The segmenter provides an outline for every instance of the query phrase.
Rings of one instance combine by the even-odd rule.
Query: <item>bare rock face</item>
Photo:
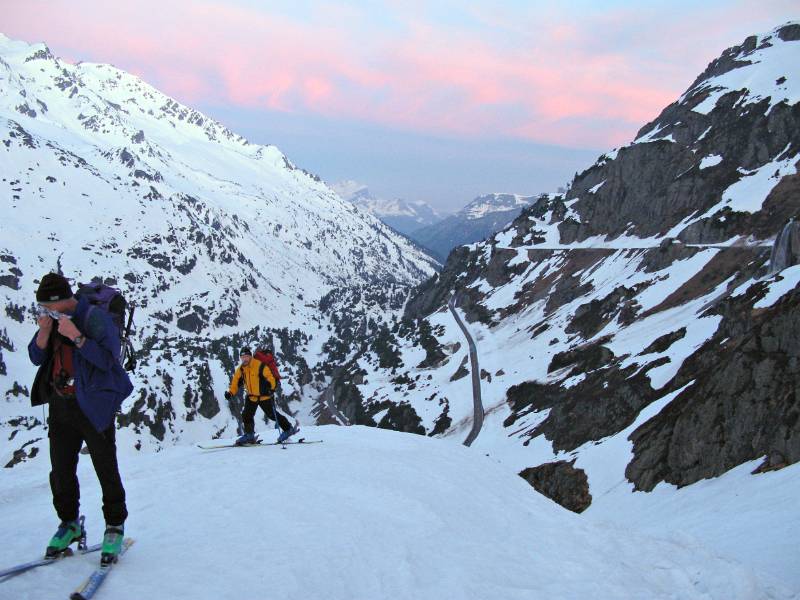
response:
[[[588,479],[585,472],[581,469],[574,467],[574,462],[558,461],[525,469],[518,474],[524,479],[537,491],[571,511],[578,513],[582,512],[591,505],[592,497],[589,491]]]
[[[529,413],[551,408],[547,418],[527,435],[531,439],[543,434],[555,451],[572,451],[585,443],[619,433],[634,422],[639,412],[656,398],[646,375],[646,370],[638,370],[632,366],[621,370],[616,362],[604,368],[592,371],[584,380],[571,388],[563,388],[560,383],[546,384],[527,382],[508,389],[508,401],[513,413],[503,424],[509,428]],[[594,360],[599,353],[592,352],[585,355],[587,359]],[[663,364],[663,360],[650,363],[648,369]]]
[[[565,329],[566,333],[572,333],[579,332],[583,338],[587,339],[592,337],[617,316],[621,316],[620,321],[625,324],[630,323],[637,312],[635,301],[630,301],[636,294],[636,290],[623,286],[619,286],[602,299],[597,299],[582,305],[576,310],[575,315],[569,326]]]
[[[404,432],[425,435],[425,430],[421,424],[421,420],[411,405],[407,403],[402,403],[390,406],[387,412],[378,424],[378,428],[389,429]]]
[[[652,342],[643,352],[644,354],[657,353],[661,353],[667,350],[674,343],[685,337],[687,331],[685,327],[679,328],[679,330],[665,334]]]
[[[601,344],[604,340],[599,340],[592,344],[555,354],[548,368],[548,373],[570,366],[576,367],[570,371],[570,375],[594,370],[611,362],[614,357],[614,353]]]
[[[679,100],[665,108],[658,117],[641,128],[634,143],[620,149],[615,156],[603,155],[597,163],[575,177],[565,198],[565,202],[576,201],[572,208],[578,217],[563,220],[559,226],[562,243],[570,243],[597,236],[613,239],[623,234],[644,237],[663,235],[691,215],[701,215],[721,202],[723,191],[775,161],[785,161],[797,156],[800,136],[800,103],[772,102],[767,93],[756,102],[746,89],[733,89],[722,95],[709,112],[693,110],[708,99],[714,88],[706,84],[710,79],[753,64],[753,52],[766,51],[775,44],[797,43],[797,23],[781,28],[759,45],[756,36],[749,37],[740,45],[727,50],[705,70]],[[677,236],[686,243],[717,243],[738,235],[751,235],[761,240],[774,236],[789,218],[800,214],[800,175],[785,175],[756,212],[738,212],[726,207],[683,228]],[[703,157],[719,157],[717,164],[703,165]]]
[[[468,267],[469,263],[474,260],[474,256],[467,247],[461,246],[452,251],[442,271],[417,287],[406,305],[404,317],[411,320],[416,320],[427,316],[446,304],[453,290],[464,276],[464,272]]]
[[[676,375],[673,386],[678,389],[690,382],[694,382],[656,416],[643,424],[630,435],[634,456],[625,473],[637,490],[651,491],[661,480],[682,487],[705,478],[717,476],[742,463],[765,456],[780,456],[776,464],[791,464],[800,460],[800,389],[797,382],[800,369],[800,288],[795,290],[767,309],[752,309],[758,298],[751,295],[729,299],[717,308],[725,317],[716,334],[695,354],[688,359]]]

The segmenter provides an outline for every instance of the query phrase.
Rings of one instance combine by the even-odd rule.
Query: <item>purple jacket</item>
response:
[[[102,309],[92,308],[86,298],[80,298],[72,320],[86,338],[82,348],[73,347],[76,395],[79,406],[97,431],[102,432],[112,425],[114,417],[124,399],[131,394],[133,387],[127,374],[119,362],[120,348],[119,333],[110,316]],[[31,363],[40,366],[31,390],[31,405],[35,406],[49,402],[53,393],[50,386],[52,367],[52,337],[45,351],[36,346],[37,331],[33,336],[28,348]]]

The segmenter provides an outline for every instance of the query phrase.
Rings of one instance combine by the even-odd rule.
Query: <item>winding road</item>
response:
[[[345,416],[338,408],[335,403],[334,390],[334,383],[339,374],[340,369],[335,369],[331,380],[331,384],[326,388],[323,394],[323,401],[327,407],[331,415],[339,420],[341,425],[350,425],[349,421]]]
[[[481,430],[484,416],[484,409],[482,404],[479,366],[477,356],[476,346],[472,337],[456,310],[456,295],[454,294],[450,299],[448,303],[449,308],[467,340],[469,347],[469,354],[471,366],[472,388],[473,394],[474,416],[472,429],[463,443],[466,446],[470,446],[477,437]]]

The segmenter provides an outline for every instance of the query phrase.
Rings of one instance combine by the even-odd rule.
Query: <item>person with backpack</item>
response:
[[[255,423],[254,419],[257,408],[261,408],[268,418],[276,422],[281,430],[277,442],[282,443],[300,430],[297,426],[293,427],[287,418],[277,408],[274,398],[274,394],[279,381],[266,361],[259,360],[252,355],[250,348],[245,347],[240,350],[241,363],[237,368],[230,383],[229,389],[224,393],[225,398],[229,400],[238,393],[241,382],[247,396],[242,414],[244,434],[237,439],[236,445],[257,444],[255,433]]]
[[[127,512],[125,492],[118,467],[115,437],[115,416],[123,400],[131,394],[133,387],[127,374],[120,364],[120,332],[107,311],[92,305],[87,297],[76,298],[67,279],[60,274],[48,273],[41,279],[36,295],[39,311],[37,320],[38,328],[28,346],[30,361],[39,367],[31,391],[31,406],[49,404],[49,439],[51,471],[49,476],[54,508],[61,522],[46,549],[45,557],[54,558],[66,551],[73,542],[80,542],[86,538],[79,516],[80,493],[77,469],[80,449],[85,441],[102,489],[103,511],[106,525],[101,554],[101,564],[108,564],[115,561],[121,549]]]

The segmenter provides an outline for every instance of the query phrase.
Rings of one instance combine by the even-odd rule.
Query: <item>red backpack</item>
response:
[[[253,356],[258,360],[268,366],[275,380],[276,389],[280,384],[280,379],[281,379],[275,359],[272,353],[261,350],[257,350]]]

